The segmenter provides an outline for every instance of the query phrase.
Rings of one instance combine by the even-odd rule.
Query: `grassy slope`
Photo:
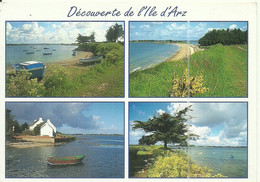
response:
[[[98,65],[83,66],[85,65],[79,66],[80,65],[74,66],[66,66],[67,73],[67,77],[71,84],[66,92],[59,95],[59,94],[54,96],[59,96],[86,97],[123,97],[124,89],[124,65],[123,60],[115,64],[108,64],[103,66],[96,64]],[[54,65],[57,67],[63,67],[58,65]],[[48,74],[47,70],[45,74]]]
[[[191,76],[203,74],[206,87],[211,90],[202,95],[198,95],[196,96],[209,97],[246,97],[247,93],[247,51],[239,49],[237,45],[228,46],[216,45],[204,51],[193,54],[190,63],[190,74]],[[183,73],[185,68],[187,68],[187,60],[180,60],[182,61],[170,62],[165,62],[147,70],[139,71],[130,74],[130,97],[168,97],[171,89],[173,71],[180,77]],[[240,47],[246,48],[244,45]]]

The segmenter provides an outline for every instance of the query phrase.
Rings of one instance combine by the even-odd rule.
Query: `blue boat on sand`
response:
[[[41,80],[43,78],[46,66],[42,63],[37,61],[29,61],[25,62],[16,64],[13,66],[15,70],[19,71],[20,70],[28,70],[28,72],[32,73],[31,77],[30,77],[31,79],[36,78],[39,80]]]

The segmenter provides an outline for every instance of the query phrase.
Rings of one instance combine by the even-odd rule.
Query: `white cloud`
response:
[[[46,22],[45,26],[41,26],[36,22],[30,23],[26,23],[21,26],[17,28],[12,28],[12,24],[8,22],[6,27],[7,33],[7,42],[10,43],[74,43],[79,33],[80,34],[89,36],[93,32],[95,32],[95,41],[104,41],[106,40],[105,36],[106,32],[109,28],[111,26],[115,24],[115,22],[71,22],[53,23],[49,25]],[[51,26],[52,30],[48,28],[46,28]],[[117,23],[122,25],[122,23]]]
[[[237,28],[237,25],[235,24],[233,24],[229,26],[229,29],[233,29]]]
[[[158,111],[157,109],[157,114],[161,115],[166,112],[161,109],[159,109]]]

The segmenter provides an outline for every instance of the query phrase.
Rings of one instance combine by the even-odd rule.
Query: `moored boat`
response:
[[[29,78],[36,78],[41,79],[43,78],[46,66],[42,63],[37,61],[29,61],[25,62],[16,64],[13,66],[15,70],[19,71],[20,70],[24,70],[22,69],[28,70],[28,72],[32,73],[31,77]]]
[[[43,53],[43,55],[52,55],[52,53]]]
[[[57,157],[52,157],[48,158],[47,162],[48,162],[49,165],[72,165],[77,164],[82,162],[82,161],[85,157],[85,155],[78,155],[76,156]]]
[[[34,54],[34,52],[26,52],[26,54]]]

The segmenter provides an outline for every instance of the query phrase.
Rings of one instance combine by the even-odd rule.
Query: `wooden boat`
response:
[[[102,57],[103,58],[105,57],[102,55],[100,56],[98,56],[90,58],[79,59],[78,62],[80,63],[84,63],[82,64],[86,63],[89,63],[100,62]]]
[[[26,54],[34,54],[34,52],[26,52]]]
[[[28,70],[28,72],[32,73],[31,77],[30,77],[31,79],[36,78],[41,79],[43,78],[46,66],[42,63],[37,61],[29,61],[25,62],[16,64],[13,66],[15,70],[19,71],[24,69],[27,70]]]
[[[43,53],[43,55],[52,55],[52,53]]]
[[[48,158],[47,162],[48,162],[49,165],[72,165],[76,164],[81,163],[85,156],[86,155],[79,155],[75,156],[61,157],[52,157]]]

